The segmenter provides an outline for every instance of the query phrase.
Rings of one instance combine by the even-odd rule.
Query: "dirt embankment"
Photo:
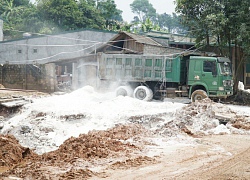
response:
[[[140,136],[145,136],[148,132],[146,129],[139,125],[120,125],[106,131],[92,131],[87,134],[83,134],[76,138],[72,137],[64,142],[56,151],[46,153],[40,156],[36,155],[30,150],[28,150],[29,158],[27,158],[27,148],[22,148],[14,138],[10,136],[7,140],[3,135],[2,139],[8,141],[2,144],[11,144],[7,147],[2,147],[2,151],[6,151],[9,156],[2,156],[1,161],[6,163],[1,164],[9,169],[9,170],[1,174],[0,177],[4,177],[15,176],[21,178],[42,179],[40,178],[49,179],[80,179],[95,176],[104,176],[102,175],[91,171],[89,168],[96,166],[110,165],[115,166],[128,166],[134,164],[140,165],[147,161],[152,161],[151,158],[138,156],[143,147],[143,143],[138,142],[138,146],[126,140],[133,138],[141,139]],[[138,155],[135,155],[136,151]]]

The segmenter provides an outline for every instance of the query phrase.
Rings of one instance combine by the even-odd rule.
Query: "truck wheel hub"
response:
[[[144,99],[146,96],[146,94],[144,90],[143,89],[139,89],[136,94],[138,95],[136,96],[140,99]]]

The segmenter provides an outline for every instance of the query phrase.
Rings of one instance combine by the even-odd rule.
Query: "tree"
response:
[[[165,13],[163,14],[159,14],[157,15],[158,23],[161,29],[166,29],[169,31],[167,32],[172,32],[173,26],[173,19],[171,15]]]
[[[152,30],[154,26],[152,21],[148,18],[146,18],[145,22],[141,24],[141,28],[143,32],[148,32]]]
[[[43,18],[46,20],[52,21],[56,26],[64,30],[73,30],[78,29],[81,24],[82,13],[78,8],[77,4],[75,0],[40,0],[38,4],[38,9],[41,13]]]
[[[98,1],[97,2],[97,8],[100,12],[102,17],[106,20],[105,23],[105,27],[110,30],[112,30],[118,26],[119,22],[123,21],[122,16],[122,11],[116,8],[116,4],[115,4],[114,0],[100,0]]]
[[[40,13],[36,7],[37,6],[31,5],[27,6],[29,7],[24,8],[24,10],[21,16],[22,20],[22,21],[20,24],[16,25],[16,28],[26,32],[35,33],[44,33],[43,29],[51,29],[47,31],[46,30],[46,34],[51,34],[53,30],[53,26],[49,26],[50,23],[47,21],[40,18],[42,17]]]
[[[30,0],[14,0],[13,3],[17,6],[28,6],[30,2],[28,1]]]
[[[130,4],[131,9],[133,13],[137,14],[139,16],[137,16],[140,22],[144,22],[147,18],[151,19],[155,17],[156,17],[156,10],[151,3],[150,4],[148,0],[134,0],[132,4]]]
[[[19,17],[23,9],[23,7],[21,6],[17,6],[14,4],[14,0],[2,0],[3,2],[2,1],[1,14],[2,18],[5,19],[5,20],[10,22],[10,18],[13,21]]]
[[[236,49],[240,49],[243,53],[239,54],[236,50],[234,55],[237,59],[235,63],[236,73],[235,71],[236,78],[236,82],[238,82],[237,78],[238,76],[239,68],[250,54],[250,40],[250,16],[249,18],[250,11],[250,1],[248,0],[234,1],[236,0],[188,0],[190,1],[182,0],[176,0],[177,5],[176,10],[180,13],[183,18],[182,21],[189,29],[190,33],[196,37],[198,44],[203,44],[207,45],[211,44],[210,40],[211,38],[215,39],[214,43],[219,47],[221,51],[221,55],[228,55],[232,60],[232,43]],[[228,47],[228,51],[223,51],[224,47]]]
[[[20,32],[16,31],[12,31],[17,29],[16,26],[18,26],[22,21],[22,20],[21,16],[24,10],[24,6],[22,6],[16,5],[14,0],[0,0],[1,5],[0,6],[0,10],[1,16],[4,21],[4,27],[3,29],[5,37],[11,37],[9,36],[16,37],[20,37]]]
[[[82,18],[81,23],[82,23],[80,28],[91,28],[100,29],[104,29],[105,24],[105,20],[103,16],[102,18],[100,11],[96,8],[96,4],[95,0],[80,0],[78,3],[78,7],[80,11],[82,14]]]

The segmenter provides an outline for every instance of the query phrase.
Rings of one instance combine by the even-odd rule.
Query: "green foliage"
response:
[[[75,30],[85,28],[103,29],[114,30],[119,30],[122,21],[122,17],[121,15],[122,11],[116,8],[116,5],[113,0],[38,0],[36,5],[29,3],[29,0],[0,0],[0,15],[4,22],[4,32],[5,38],[9,39],[9,37],[14,38],[21,37],[23,32],[40,33],[57,33],[62,31]]]
[[[135,20],[139,20],[141,22],[145,22],[147,18],[152,19],[154,19],[156,16],[156,10],[151,3],[150,4],[148,0],[134,0],[132,4],[130,4],[131,9],[133,13],[137,14],[137,18],[135,18]]]
[[[152,21],[148,18],[146,18],[145,22],[141,24],[141,28],[143,32],[148,32],[152,30],[154,26]]]
[[[167,30],[167,32],[174,33],[186,33],[186,29],[181,23],[181,17],[174,13],[171,15],[165,13],[163,14],[158,14],[157,17],[157,23],[159,26],[161,30]]]
[[[135,23],[124,23],[121,15],[122,11],[117,8],[114,0],[37,0],[35,5],[28,2],[30,0],[0,0],[0,13],[1,17],[4,21],[4,31],[5,39],[22,37],[23,32],[29,32],[33,34],[44,34],[59,33],[63,31],[74,30],[85,28],[102,29],[116,31],[146,32],[151,30],[164,31],[168,29],[169,32],[178,32],[181,28],[178,24],[178,20],[179,16],[173,14],[173,16],[165,14],[161,15],[157,15],[155,10],[148,0],[136,0],[130,5],[134,12],[139,13],[135,17]]]
[[[41,0],[38,5],[38,9],[41,13],[42,17],[46,20],[49,20],[57,26],[65,30],[74,30],[78,28],[79,24],[81,24],[82,13],[81,12],[78,8],[77,4],[75,0]]]
[[[97,9],[100,10],[102,17],[103,17],[108,20],[113,20],[122,21],[122,17],[121,15],[122,11],[116,8],[116,4],[115,4],[114,0],[99,0],[97,4]]]
[[[12,2],[16,5],[14,6],[28,6],[29,4],[29,0],[15,0]]]
[[[236,0],[188,0],[176,0],[177,6],[176,8],[177,12],[181,14],[182,18],[182,23],[189,28],[190,34],[197,37],[197,43],[204,44],[202,43],[209,44],[214,43],[220,47],[228,46],[229,48],[227,54],[230,55],[231,44],[242,47],[247,51],[250,47],[249,40],[250,36],[249,35],[250,23],[249,19],[250,11],[250,1],[248,0],[234,1]],[[213,37],[213,39],[210,38]]]
[[[229,56],[230,60],[234,56],[236,60],[234,64],[235,74],[235,89],[238,82],[241,72],[243,64],[249,59],[250,53],[250,0],[188,0],[176,0],[177,6],[176,11],[182,15],[182,22],[190,29],[190,34],[194,35],[197,39],[197,44],[203,45],[204,44],[209,45],[212,43],[220,48],[221,55]],[[238,49],[232,52],[232,46]],[[227,47],[227,50],[224,48]]]

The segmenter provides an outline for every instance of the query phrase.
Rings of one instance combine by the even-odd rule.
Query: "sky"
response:
[[[149,1],[153,6],[158,14],[164,14],[162,13],[173,14],[171,13],[175,12],[175,7],[174,0],[149,0]],[[128,22],[132,21],[134,16],[137,16],[131,12],[130,4],[135,0],[115,0],[116,5],[117,3],[117,8],[123,11],[122,16],[123,16],[123,20]]]

